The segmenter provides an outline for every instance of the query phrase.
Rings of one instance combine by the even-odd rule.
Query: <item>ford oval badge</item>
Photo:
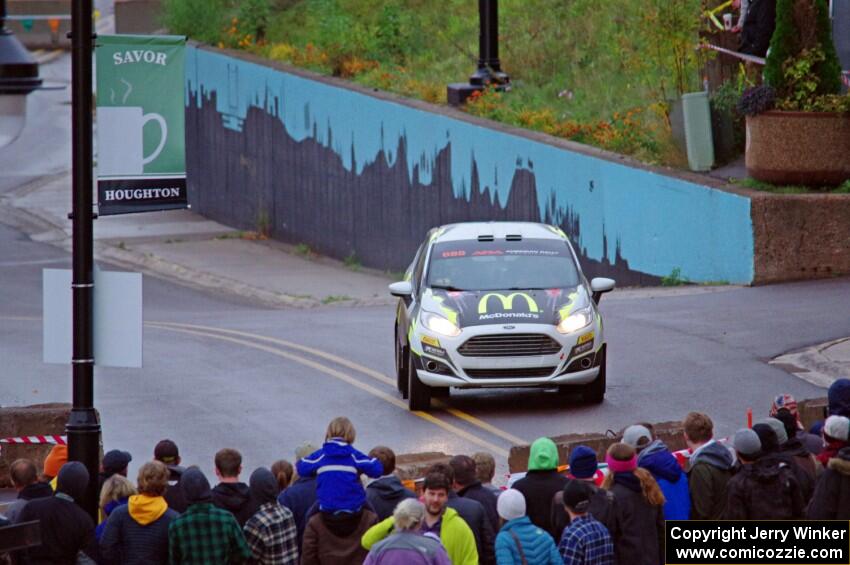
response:
[[[506,325],[502,327],[504,328],[502,329],[509,330],[515,329],[515,325]]]

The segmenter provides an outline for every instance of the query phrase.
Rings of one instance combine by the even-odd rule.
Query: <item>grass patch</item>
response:
[[[356,272],[360,270],[362,266],[360,261],[353,250],[343,261],[345,266],[351,270]]]
[[[677,267],[671,271],[669,275],[662,277],[661,281],[661,285],[667,287],[679,286],[691,283],[688,279],[681,276],[681,268]]]
[[[670,139],[667,101],[680,93],[701,90],[701,53],[692,48],[697,44],[703,8],[701,0],[619,0],[600,10],[599,0],[526,0],[502,3],[500,7],[500,60],[512,79],[511,93],[489,92],[466,107],[470,113],[633,156],[646,162],[680,165],[685,161]],[[478,51],[478,4],[467,0],[308,0],[165,0],[165,23],[171,32],[184,34],[221,47],[236,48],[329,75],[345,78],[363,85],[439,104],[445,104],[447,83],[465,81],[476,66]]]
[[[242,239],[244,232],[240,231],[233,231],[216,236],[215,239],[218,240],[239,239]]]
[[[777,194],[825,194],[829,193],[836,194],[850,194],[850,180],[846,181],[839,186],[813,187],[797,185],[776,185],[749,178],[737,179],[734,181],[741,186],[752,189]]]
[[[353,300],[353,298],[349,296],[345,295],[329,295],[324,297],[321,301],[322,304],[325,305]]]
[[[309,259],[315,259],[318,255],[308,244],[304,243],[300,243],[295,246],[295,254],[304,258]]]

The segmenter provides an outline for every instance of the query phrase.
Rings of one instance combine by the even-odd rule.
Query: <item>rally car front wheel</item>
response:
[[[413,355],[414,354],[410,353],[407,360],[408,386],[408,403],[410,411],[429,411],[431,402],[432,388],[421,382],[417,375]]]
[[[408,399],[408,368],[405,364],[405,361],[409,361],[406,348],[400,345],[398,334],[398,326],[395,327],[395,366],[396,372],[397,388],[403,399]]]
[[[603,402],[607,384],[606,379],[607,351],[607,346],[603,346],[601,353],[601,360],[599,363],[599,373],[595,380],[583,386],[583,397],[584,401],[590,404],[599,404]]]

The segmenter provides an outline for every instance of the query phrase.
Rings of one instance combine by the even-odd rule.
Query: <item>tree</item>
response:
[[[841,67],[832,38],[831,24],[826,0],[776,0],[776,27],[770,43],[765,70],[765,81],[776,90],[779,99],[793,98],[804,87],[807,97],[840,93],[841,87]]]

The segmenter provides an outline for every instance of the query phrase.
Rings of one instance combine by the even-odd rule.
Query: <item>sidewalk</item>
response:
[[[233,294],[273,307],[311,307],[334,304],[349,305],[387,305],[396,303],[386,288],[392,281],[388,275],[308,253],[302,248],[270,240],[255,240],[252,236],[207,219],[188,209],[140,214],[102,217],[94,221],[95,259],[197,288]],[[70,251],[71,223],[67,218],[71,179],[69,173],[59,173],[37,179],[0,196],[0,219],[28,233],[33,240],[53,244]]]
[[[850,336],[826,343],[813,346],[801,351],[789,353],[773,359],[770,363],[783,369],[810,383],[823,387],[829,387],[836,378],[850,378]]]

